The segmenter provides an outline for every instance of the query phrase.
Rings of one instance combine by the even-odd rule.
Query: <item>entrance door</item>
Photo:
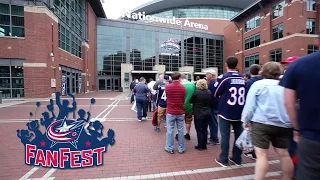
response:
[[[105,90],[111,91],[112,89],[113,84],[112,79],[113,78],[109,78],[105,79],[106,81],[106,89]]]
[[[119,91],[120,87],[120,79],[118,78],[113,78],[113,91]]]
[[[99,87],[99,92],[100,90],[104,91],[102,90],[111,91],[119,91],[120,89],[120,78],[114,77],[102,77],[104,78],[100,78],[98,79]]]

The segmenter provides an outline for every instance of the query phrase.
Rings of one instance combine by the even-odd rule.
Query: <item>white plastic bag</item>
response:
[[[136,101],[134,101],[134,102],[131,109],[132,111],[137,112],[136,103]]]
[[[236,146],[240,149],[246,152],[249,152],[253,150],[252,139],[251,140],[251,135],[249,130],[245,129],[241,134],[236,141]]]

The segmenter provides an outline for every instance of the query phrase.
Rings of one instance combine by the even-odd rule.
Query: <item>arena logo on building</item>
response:
[[[77,110],[77,103],[74,96],[70,93],[69,95],[72,99],[71,107],[69,107],[69,100],[65,99],[61,100],[60,93],[57,91],[55,101],[59,111],[56,117],[54,109],[54,103],[53,99],[50,99],[50,103],[45,107],[46,109],[42,114],[42,118],[35,121],[37,110],[41,108],[41,103],[37,101],[35,112],[30,112],[29,116],[31,120],[26,124],[27,129],[21,129],[17,130],[17,135],[18,137],[24,145],[25,155],[25,165],[64,169],[83,168],[103,165],[103,154],[106,152],[109,145],[111,146],[115,144],[115,132],[110,128],[107,133],[107,137],[103,137],[103,130],[104,126],[97,120],[90,120],[90,113],[91,107],[95,102],[94,97],[90,101],[90,106],[88,111],[81,109]],[[73,114],[73,118],[68,118],[68,114]]]
[[[145,12],[140,12],[136,13],[129,11],[124,11],[123,17],[126,17],[130,19],[141,20],[149,22],[154,22],[159,23],[170,24],[174,25],[181,26],[203,30],[208,30],[208,25],[192,22],[187,19],[183,22],[175,17],[173,16],[170,18],[157,17],[152,15],[145,15]]]
[[[166,50],[171,51],[175,50],[176,51],[180,50],[180,46],[178,42],[178,40],[174,39],[168,39],[168,40],[163,43],[162,43],[160,47],[165,49]]]

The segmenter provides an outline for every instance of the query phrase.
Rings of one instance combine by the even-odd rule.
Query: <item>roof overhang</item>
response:
[[[100,0],[87,0],[95,13],[97,17],[102,18],[106,18],[106,15],[104,9]]]
[[[257,12],[267,5],[275,1],[272,0],[258,0],[256,1],[244,9],[242,11],[232,18],[231,17],[231,21],[238,22],[251,15]]]
[[[168,9],[172,9],[181,7],[190,6],[199,6],[203,5],[220,6],[233,8],[240,9],[244,9],[249,5],[255,0],[195,0],[153,0],[149,2],[137,7],[132,10],[132,12],[144,12],[147,14],[151,14],[163,11]]]

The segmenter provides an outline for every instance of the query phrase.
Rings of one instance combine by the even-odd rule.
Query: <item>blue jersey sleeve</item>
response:
[[[295,72],[296,70],[296,64],[291,64],[286,71],[284,75],[280,81],[279,85],[289,89],[296,90],[297,88],[297,83],[296,85],[297,79],[297,73]]]
[[[214,85],[213,91],[214,95],[214,97],[218,98],[224,93],[226,88],[225,87],[225,77],[224,79],[223,75],[220,75],[217,79],[217,80]]]

